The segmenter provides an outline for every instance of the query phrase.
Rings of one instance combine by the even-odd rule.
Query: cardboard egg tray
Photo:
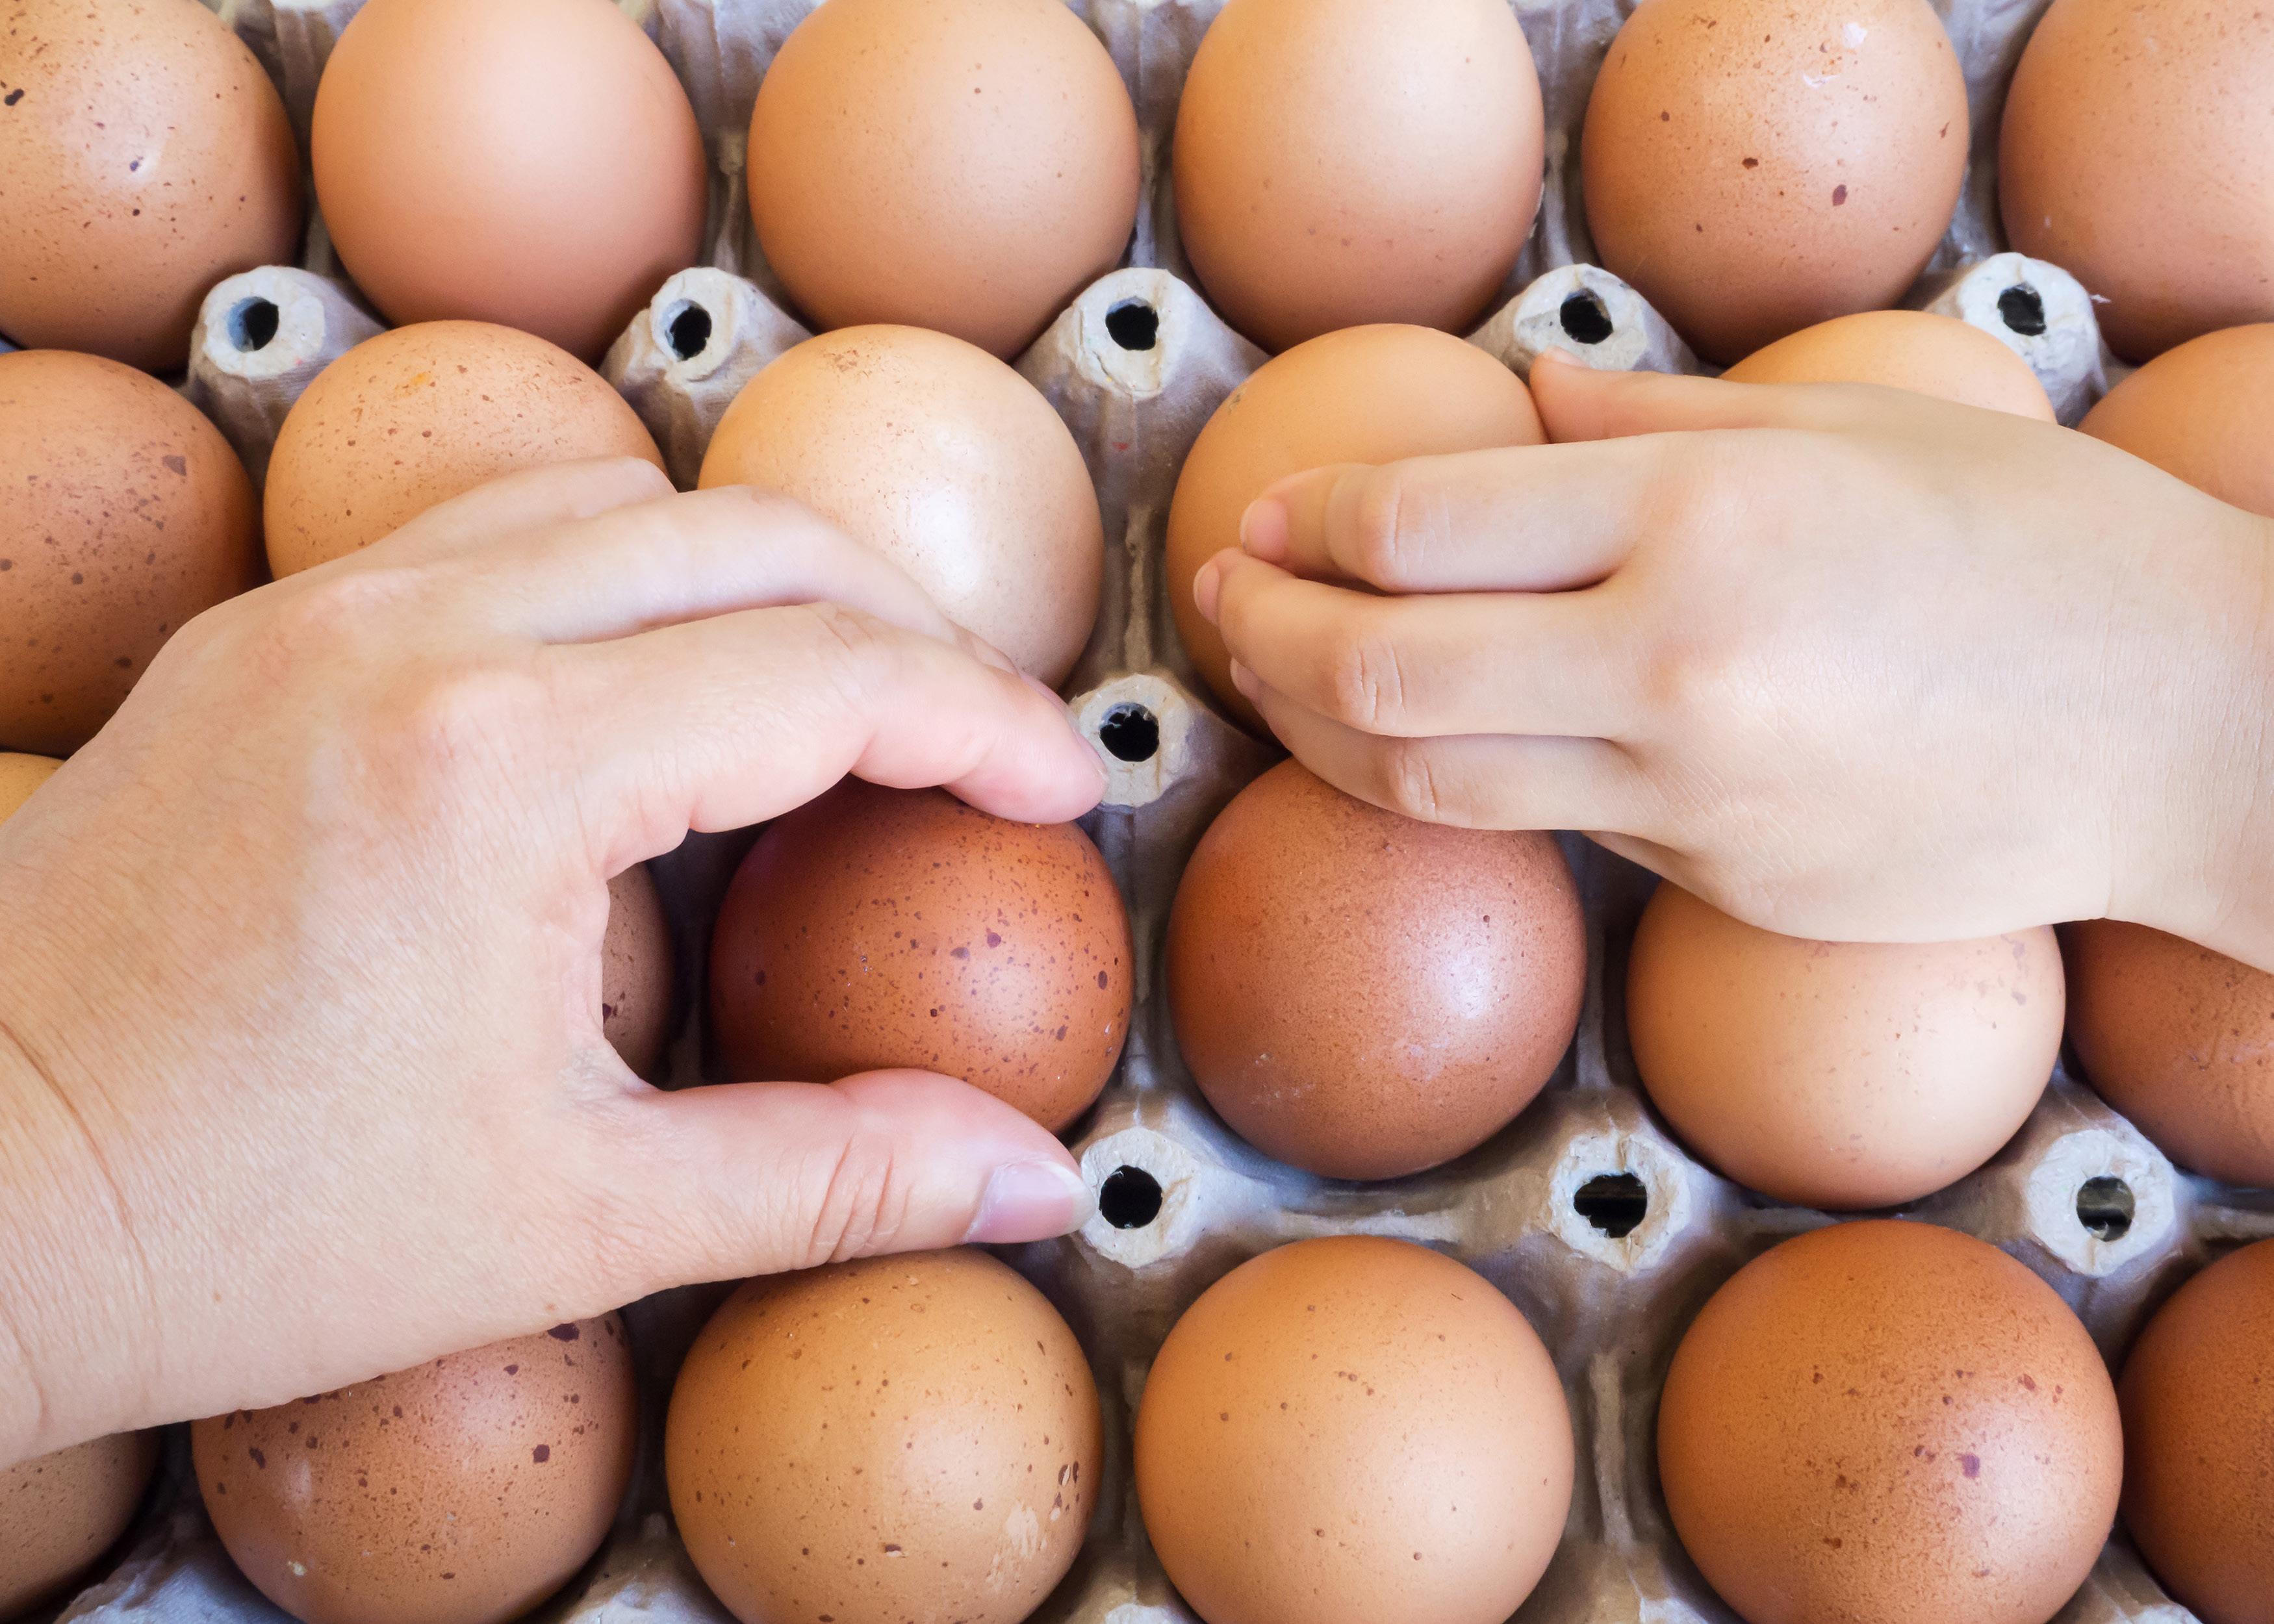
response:
[[[1622,1013],[1625,951],[1652,877],[1575,836],[1563,838],[1586,902],[1588,991],[1577,1038],[1546,1094],[1495,1139],[1448,1168],[1382,1184],[1327,1182],[1269,1162],[1215,1118],[1178,1059],[1162,986],[1162,936],[1182,864],[1215,812],[1280,753],[1224,720],[1205,700],[1173,633],[1161,548],[1180,461],[1217,402],[1264,358],[1215,316],[1191,283],[1177,244],[1166,156],[1190,56],[1221,0],[1075,0],[1130,84],[1143,129],[1147,187],[1129,265],[1089,288],[1019,364],[1066,420],[1088,457],[1103,513],[1110,564],[1098,628],[1067,691],[1111,767],[1108,803],[1087,822],[1127,898],[1138,949],[1138,1003],[1118,1075],[1073,1139],[1101,1210],[1077,1237],[1005,1252],[1057,1302],[1091,1355],[1107,1419],[1105,1492],[1078,1565],[1035,1618],[1043,1624],[1166,1624],[1190,1620],[1148,1549],[1129,1480],[1129,1427],[1153,1353],[1183,1308],[1237,1262],[1287,1240],[1362,1231],[1437,1245],[1484,1273],[1523,1309],[1556,1357],[1577,1432],[1578,1476],[1566,1535],[1521,1624],[1658,1624],[1729,1620],[1673,1538],[1655,1478],[1654,1407],[1673,1348],[1697,1307],[1749,1257],[1827,1216],[1760,1201],[1693,1162],[1656,1119],[1638,1086]],[[2274,1198],[2187,1177],[2063,1069],[2022,1132],[1984,1169],[1906,1211],[2001,1245],[2050,1281],[2115,1360],[2148,1310],[2218,1248],[2274,1233]],[[806,332],[780,304],[750,231],[741,170],[747,116],[765,64],[812,0],[621,0],[674,63],[706,130],[715,171],[708,265],[675,276],[612,350],[604,369],[648,422],[680,482],[689,485],[712,427],[744,380]],[[1514,0],[1540,66],[1548,121],[1547,189],[1539,224],[1480,343],[1520,372],[1551,345],[1597,365],[1699,371],[1698,362],[1634,290],[1593,266],[1577,190],[1577,132],[1594,71],[1631,0]],[[2069,423],[2108,386],[2111,366],[2083,289],[2058,268],[2002,252],[1994,201],[1996,115],[2007,78],[2044,0],[1938,0],[1969,76],[1976,137],[1960,213],[1912,301],[1982,325],[2029,358]],[[321,365],[379,327],[345,285],[318,221],[301,264],[233,276],[207,299],[184,391],[216,417],[259,478],[282,416]],[[671,1532],[657,1444],[672,1372],[721,1287],[669,1292],[631,1308],[650,1421],[635,1486],[608,1548],[538,1617],[553,1624],[725,1621]],[[159,1492],[117,1566],[60,1613],[68,1620],[275,1623],[282,1616],[239,1578],[211,1533],[177,1440]],[[686,1030],[674,1056],[680,1083],[708,1076],[700,1010],[709,921],[749,832],[697,838],[656,865],[678,935]],[[358,0],[209,0],[268,65],[304,137],[322,61]],[[2061,1624],[2176,1624],[2192,1616],[2165,1598],[2120,1535]]]

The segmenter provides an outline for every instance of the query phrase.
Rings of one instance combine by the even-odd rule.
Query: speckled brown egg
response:
[[[1630,952],[1624,991],[1634,1063],[1652,1101],[1690,1147],[1727,1176],[1775,1199],[1839,1211],[1895,1206],[1946,1187],[1987,1161],[2014,1135],[2044,1092],[2059,1054],[2065,1003],[2061,956],[2051,928],[1941,944],[1833,944],[1780,936],[1736,921],[1670,883],[1662,883],[1645,910]]]
[[[912,1066],[956,1077],[1005,1101],[1055,1132],[1068,1126],[1103,1091],[1127,1035],[1134,961],[1125,905],[1097,850],[1075,825],[1028,825],[994,818],[938,790],[889,791],[849,778],[830,793],[773,823],[733,879],[714,932],[711,971],[712,1026],[725,1063],[738,1079],[824,1082],[870,1070]]]
[[[2102,920],[2066,925],[2061,930],[2068,981],[2068,1034],[2087,1082],[2174,1161],[2193,1170],[2243,1185],[2274,1185],[2274,976],[2173,936],[2135,924]]]
[[[634,1459],[638,1413],[632,1357],[621,1319],[613,1313],[458,1354],[313,1398],[195,1422],[191,1439],[204,1505],[230,1554],[258,1590],[305,1624],[506,1624],[559,1589],[599,1547],[624,1496]]]
[[[2056,415],[2041,381],[2020,354],[1992,335],[1963,320],[1923,311],[1867,311],[1834,319],[1780,339],[1747,357],[1725,372],[1727,380],[1755,383],[1860,383],[1897,388],[1962,404],[2053,422]]]
[[[1231,0],[1208,26],[1179,98],[1173,147],[1175,198],[1180,241],[1211,303],[1239,329],[1275,351],[1339,328],[1389,321],[1459,330],[1476,321],[1509,274],[1531,229],[1541,192],[1545,129],[1537,71],[1523,33],[1506,0]]]
[[[206,417],[154,378],[116,362],[62,350],[0,354],[0,748],[61,756],[86,742],[114,712],[167,638],[196,614],[246,589],[257,571],[257,513],[252,488],[234,451]]]
[[[2122,380],[2089,412],[2079,426],[2086,432],[2138,455],[2222,500],[2274,517],[2274,323],[2263,323],[2209,334],[2167,350]]]
[[[1526,386],[1510,370],[1478,347],[1428,327],[1382,324],[1350,329],[1314,339],[1271,359],[1226,397],[1197,437],[1178,476],[1168,522],[1165,552],[1170,603],[1185,650],[1223,706],[1252,732],[1264,732],[1261,718],[1230,680],[1230,658],[1220,635],[1199,613],[1191,592],[1194,573],[1217,552],[1238,545],[1240,518],[1249,503],[1285,476],[1337,462],[1384,463],[1412,457],[1542,442],[1546,435]]]
[[[1075,1560],[1096,1502],[1103,1449],[1098,1397],[1081,1345],[1048,1300],[1020,1274],[981,1252],[960,1250],[851,1262],[746,1283],[716,1312],[690,1350],[671,1396],[665,1461],[673,1511],[689,1554],[714,1594],[744,1624],[903,1624],[910,1619],[1019,1624],[1048,1596]]]
[[[1585,203],[1600,262],[1638,289],[1707,358],[1727,363],[1818,321],[1895,304],[1924,268],[1952,218],[1966,169],[1969,124],[1964,76],[1944,26],[1927,0],[1856,0],[1834,8],[1790,0],[1642,0],[1615,36],[1590,97],[1581,143]]]
[[[159,1454],[155,1432],[132,1432],[102,1438],[0,1470],[0,1620],[14,1620],[66,1592],[126,1530],[152,1479]]]
[[[1207,1624],[1501,1624],[1536,1585],[1564,1532],[1573,1482],[1575,1445],[1562,1386],[1545,1347],[1525,1317],[1491,1282],[1449,1257],[1404,1242],[1363,1236],[1301,1241],[1253,1258],[1210,1287],[1178,1320],[1147,1376],[1133,1440],[1137,1488],[1146,1530],[1173,1584]]]
[[[2125,1364],[2120,1388],[2126,1455],[2122,1509],[2125,1524],[2157,1576],[2204,1624],[2266,1624],[2274,1615],[2274,1242],[2263,1241],[2228,1254],[2190,1280],[2148,1323]]]
[[[574,356],[539,337],[486,322],[437,321],[390,330],[360,343],[324,368],[292,407],[278,434],[262,497],[271,569],[280,577],[347,554],[380,539],[436,504],[505,474],[583,458],[632,455],[662,467],[661,455],[638,416],[613,387]]]
[[[1664,1387],[1658,1421],[1658,1459],[1668,1508],[1683,1545],[1721,1598],[1750,1624],[2046,1624],[2086,1579],[2109,1533],[2117,1507],[2124,1448],[2113,1386],[2089,1333],[2052,1289],[2022,1265],[1989,1244],[1948,1229],[1891,1220],[1840,1223],[1782,1243],[1744,1267],[1710,1299],[1681,1340]]]
[[[1062,0],[827,0],[794,28],[765,72],[749,123],[747,173],[751,219],[767,260],[800,308],[823,327],[892,322],[950,333],[1006,359],[1020,353],[1085,287],[1118,264],[1135,223],[1140,190],[1140,131],[1126,86],[1103,43]]]
[[[1585,933],[1576,884],[1555,838],[1543,833],[1465,830],[1412,821],[1342,794],[1291,760],[1274,768],[1237,795],[1201,839],[1179,884],[1167,932],[1166,982],[1179,1050],[1201,1090],[1228,1125],[1269,1156],[1328,1177],[1368,1180],[1397,1177],[1445,1162],[1481,1143],[1525,1109],[1553,1075],[1575,1032],[1586,971]]]
[[[10,752],[0,752],[0,823],[14,813],[58,769],[62,763],[49,757]]]
[[[2010,84],[1999,147],[2000,207],[2014,247],[2070,270],[2090,291],[2104,335],[2120,355],[2138,362],[2213,329],[2274,319],[2274,10],[2230,0],[2055,0],[2032,34]]]
[[[670,1038],[675,959],[672,937],[654,879],[645,865],[636,865],[609,882],[610,909],[602,946],[602,1016],[604,1034],[628,1066],[637,1074],[652,1079],[661,1065]]]
[[[1064,680],[1084,648],[1098,613],[1104,544],[1097,500],[1080,447],[1048,402],[1012,368],[962,340],[908,327],[862,327],[828,334],[792,348],[745,386],[720,421],[699,471],[702,488],[744,484],[795,497],[905,569],[949,616],[1053,687]]]
[[[205,6],[185,0],[0,0],[0,332],[19,346],[84,350],[155,372],[182,368],[200,304],[213,284],[243,269],[295,259],[302,218],[298,155],[281,99],[251,50]]]

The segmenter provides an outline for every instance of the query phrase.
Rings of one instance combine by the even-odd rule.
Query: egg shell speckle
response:
[[[2083,432],[2137,455],[2221,500],[2263,515],[2274,516],[2274,323],[2263,323],[2210,334],[2171,349],[2122,380],[2089,412],[2079,426]]]
[[[125,1531],[152,1479],[158,1456],[156,1432],[132,1432],[99,1439],[0,1470],[0,1620],[14,1620],[69,1589]]]
[[[960,1250],[854,1262],[747,1282],[719,1310],[691,1349],[672,1395],[665,1455],[673,1509],[689,1551],[713,1592],[745,1624],[903,1624],[910,1619],[1018,1624],[1048,1596],[1078,1554],[1096,1505],[1103,1444],[1097,1395],[1083,1351],[1056,1309],[1024,1278],[983,1252]]]
[[[602,1018],[604,1035],[631,1071],[652,1080],[662,1062],[670,1039],[675,962],[673,941],[655,881],[645,865],[636,865],[609,882],[610,909],[602,946]]]
[[[1856,383],[1898,388],[1950,402],[2053,422],[2054,408],[2029,365],[1999,339],[1967,322],[1936,313],[1914,311],[1873,311],[1837,318],[1780,339],[1730,367],[1723,376],[1734,381],[1766,384]]]

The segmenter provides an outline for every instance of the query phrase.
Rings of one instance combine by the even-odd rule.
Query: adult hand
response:
[[[1235,677],[1286,746],[1321,777],[1359,797],[1419,817],[1466,825],[1580,829],[1744,920],[1788,934],[1836,940],[1950,940],[2104,914],[2152,925],[2274,968],[2274,795],[2269,795],[2269,694],[2274,694],[2274,526],[2072,431],[1874,387],[1753,386],[1661,375],[1597,373],[1556,357],[1535,367],[1532,386],[1555,445],[1315,471],[1283,482],[1247,510],[1241,549],[1204,565],[1193,590],[1236,659]]]
[[[806,1266],[862,1252],[1044,1237],[1080,1222],[1088,1199],[1066,1150],[1020,1113],[956,1081],[915,1072],[877,1073],[827,1086],[756,1082],[659,1094],[632,1075],[601,1035],[600,957],[609,877],[701,831],[748,826],[809,800],[848,771],[892,786],[944,785],[983,809],[1021,820],[1064,821],[1096,802],[1103,774],[1056,698],[944,618],[902,573],[792,504],[733,489],[679,496],[644,462],[610,461],[510,477],[440,507],[377,546],[222,605],[177,634],[112,723],[0,830],[0,1465],[109,1431],[287,1400],[616,1305],[666,1285]]]

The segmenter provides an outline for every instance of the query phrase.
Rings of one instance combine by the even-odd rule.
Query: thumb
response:
[[[1547,350],[1533,362],[1528,382],[1550,440],[1557,443],[1600,440],[1668,432],[1773,427],[1818,428],[1826,426],[1827,408],[1849,392],[1841,386],[1744,384],[1683,374],[1595,370],[1556,350]]]

